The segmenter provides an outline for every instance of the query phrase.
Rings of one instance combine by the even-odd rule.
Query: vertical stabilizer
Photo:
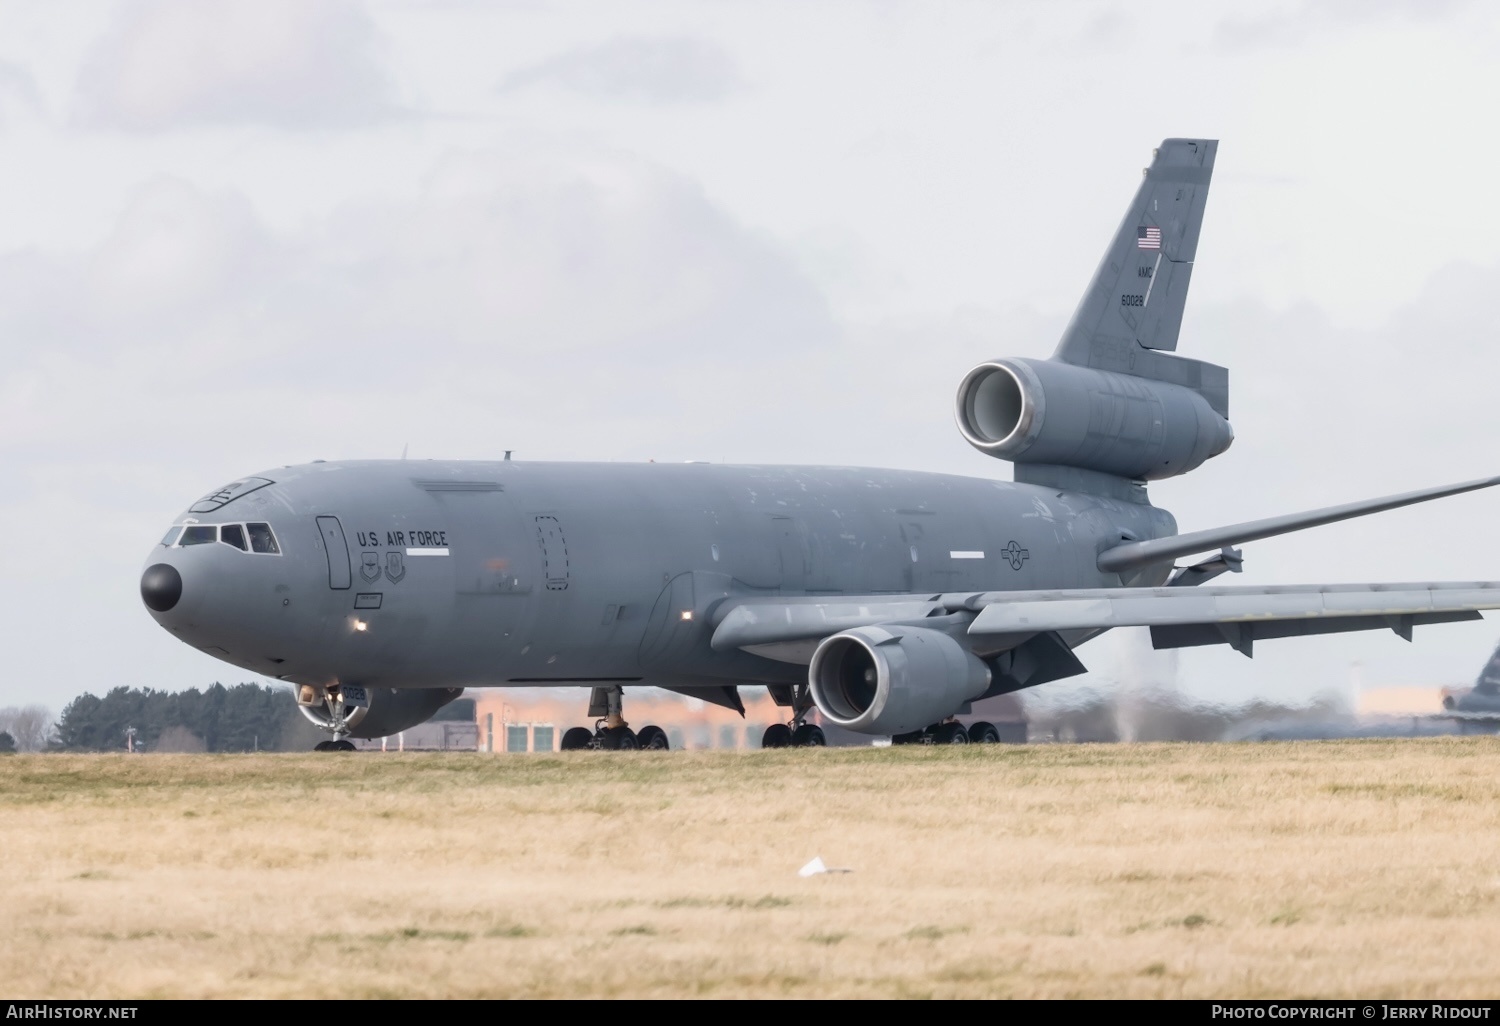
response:
[[[1160,361],[1134,359],[1139,349],[1172,351],[1176,348],[1217,148],[1217,140],[1167,139],[1161,143],[1128,210],[1067,329],[1053,358],[1062,362],[1157,378],[1151,369]]]
[[[1474,690],[1479,693],[1493,695],[1500,694],[1500,646],[1497,646],[1477,678]]]

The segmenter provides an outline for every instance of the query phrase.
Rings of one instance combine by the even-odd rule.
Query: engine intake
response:
[[[1019,463],[1042,463],[1086,469],[1133,479],[1161,479],[1186,473],[1229,448],[1234,430],[1201,393],[1183,385],[1052,361],[1007,358],[980,364],[965,377],[958,390],[956,412],[959,429],[970,444],[989,455]]]
[[[899,626],[853,628],[828,637],[816,649],[809,668],[810,691],[822,716],[845,729],[871,734],[898,734],[921,729],[956,713],[962,705],[984,693],[991,681],[987,666],[953,638],[933,629]]]

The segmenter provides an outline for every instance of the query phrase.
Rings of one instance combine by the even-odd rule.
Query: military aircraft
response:
[[[1217,146],[1215,140],[1167,139],[1158,149],[1055,353],[1048,359],[1006,358],[979,363],[958,385],[955,413],[962,438],[983,453],[1014,464],[1014,481],[849,467],[413,461],[312,462],[240,478],[191,504],[151,552],[140,589],[152,617],[181,640],[230,663],[292,684],[305,714],[333,735],[320,749],[353,749],[348,737],[382,737],[423,721],[467,687],[589,687],[593,726],[567,731],[563,748],[666,748],[660,728],[631,729],[623,713],[624,688],[654,685],[742,711],[740,685],[767,685],[788,718],[765,731],[765,746],[823,744],[815,718],[861,734],[946,743],[994,739],[981,722],[966,730],[954,718],[974,701],[1086,672],[1074,649],[1113,627],[1148,626],[1156,648],[1226,644],[1249,657],[1254,643],[1291,636],[1387,628],[1410,641],[1413,626],[1474,619],[1500,604],[1500,582],[1226,587],[1206,583],[1241,566],[1239,544],[1497,484],[1500,476],[1180,535],[1170,513],[1149,503],[1146,482],[1185,474],[1231,447],[1227,370],[1175,354]]]
[[[1478,676],[1472,688],[1445,694],[1443,701],[1445,712],[1436,718],[1456,721],[1461,733],[1495,733],[1500,730],[1500,646],[1497,646]]]

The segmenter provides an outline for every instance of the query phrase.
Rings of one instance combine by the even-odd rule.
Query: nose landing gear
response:
[[[352,726],[363,718],[364,706],[348,706],[339,686],[320,688],[309,685],[303,685],[298,690],[297,699],[299,707],[306,717],[317,726],[333,735],[333,739],[320,742],[314,746],[314,752],[352,752],[357,749],[348,738]]]

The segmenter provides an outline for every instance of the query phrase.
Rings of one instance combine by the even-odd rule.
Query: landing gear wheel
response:
[[[784,724],[773,724],[767,727],[763,735],[761,747],[765,749],[790,747],[793,742],[793,735],[789,727]]]
[[[925,732],[921,730],[893,735],[891,740],[892,746],[901,745],[908,745],[925,743]]]
[[[561,751],[584,750],[592,747],[595,734],[588,729],[581,727],[575,727],[567,730],[561,739],[560,746]]]
[[[343,752],[353,752],[357,750],[355,744],[346,739],[333,742],[333,747],[331,750]]]
[[[968,739],[970,743],[979,744],[992,744],[999,743],[999,732],[993,724],[985,721],[976,721],[968,727]]]
[[[600,735],[600,747],[606,750],[636,750],[639,746],[636,734],[628,727],[623,727],[604,728]]]
[[[670,748],[668,736],[662,728],[654,725],[650,725],[642,728],[636,735],[637,746],[643,750],[653,750],[664,751]]]
[[[321,741],[316,744],[314,748],[314,752],[327,752],[337,750],[336,746],[336,742],[330,741]]]
[[[792,733],[791,742],[792,746],[799,747],[826,747],[826,740],[823,732],[819,726],[813,724],[803,723]]]
[[[935,744],[969,744],[969,734],[961,723],[944,723],[936,726],[933,731],[933,739]]]

